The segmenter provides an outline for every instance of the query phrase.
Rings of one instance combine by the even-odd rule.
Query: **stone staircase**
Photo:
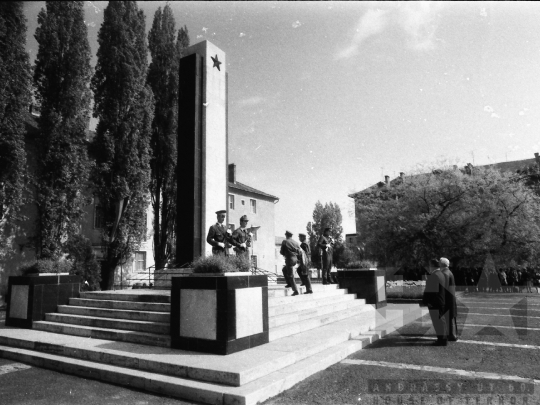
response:
[[[206,404],[248,405],[259,403],[291,387],[309,376],[342,360],[391,330],[420,316],[420,312],[411,306],[411,311],[386,309],[379,310],[334,285],[313,285],[314,294],[291,297],[291,291],[279,286],[269,286],[269,309],[270,343],[226,356],[169,349],[168,322],[170,298],[167,294],[159,296],[141,291],[85,293],[65,306],[59,306],[57,314],[48,314],[45,321],[35,323],[35,330],[0,327],[0,356],[46,368]]]

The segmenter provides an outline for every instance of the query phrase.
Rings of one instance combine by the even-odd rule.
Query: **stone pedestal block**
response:
[[[69,302],[69,298],[79,298],[80,276],[36,276],[23,276],[9,277],[8,286],[8,294],[6,318],[6,326],[26,328],[32,328],[33,321],[40,321],[45,319],[45,313],[57,312],[57,305],[67,305]]]
[[[230,275],[217,274],[213,275],[192,275],[188,277],[173,277],[171,293],[171,344],[173,348],[210,353],[226,355],[264,344],[269,342],[268,323],[268,281],[266,276],[260,275],[239,275],[243,273],[234,273]]]
[[[367,304],[373,304],[377,309],[387,305],[386,296],[386,274],[384,270],[370,269],[351,269],[349,270],[341,270],[337,272],[337,277],[339,285],[339,288],[347,289],[349,293],[357,294],[357,298],[365,299]]]

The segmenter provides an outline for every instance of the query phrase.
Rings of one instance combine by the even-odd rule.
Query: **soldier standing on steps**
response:
[[[302,233],[299,233],[300,245],[301,248],[305,253],[298,257],[301,258],[299,267],[297,271],[302,281],[301,286],[306,286],[306,294],[310,294],[313,293],[311,285],[310,275],[311,253],[310,249],[309,244],[306,243],[306,235]]]
[[[244,215],[240,219],[240,228],[236,229],[232,235],[231,242],[236,252],[237,256],[244,256],[249,259],[249,252],[248,248],[251,247],[251,237],[250,233],[247,228],[248,220],[248,216]]]
[[[294,279],[294,267],[298,261],[298,255],[301,254],[301,249],[300,245],[296,241],[292,239],[293,234],[289,231],[285,232],[286,239],[282,241],[280,252],[285,258],[285,266],[283,269],[283,273],[288,286],[292,288],[293,292],[292,296],[296,296],[300,294],[299,293],[296,285]]]
[[[333,263],[332,264],[333,244],[333,240],[330,235],[331,228],[325,228],[323,234],[320,238],[317,245],[321,254],[322,280],[324,285],[333,283],[330,277],[330,273]]]
[[[213,255],[227,255],[227,248],[231,238],[231,231],[225,228],[223,224],[226,217],[226,210],[221,210],[216,212],[217,218],[217,223],[213,225],[209,228],[208,234],[206,239],[208,244],[212,245],[212,251]]]

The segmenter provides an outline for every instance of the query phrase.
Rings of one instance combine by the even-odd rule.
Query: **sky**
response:
[[[464,165],[470,162],[476,165],[533,158],[540,149],[540,2],[177,2],[171,4],[178,28],[187,25],[192,45],[207,39],[226,53],[229,79],[229,163],[236,163],[238,181],[280,198],[276,206],[276,235],[281,235],[287,230],[304,233],[317,201],[338,203],[342,210],[344,233],[355,233],[353,202],[347,195],[383,180],[385,175],[393,177],[441,162]],[[107,2],[84,2],[94,65],[98,34]],[[46,2],[25,2],[28,30],[27,47],[33,61],[37,51],[34,35],[39,11]],[[166,2],[137,2],[146,16],[148,32],[156,9]]]

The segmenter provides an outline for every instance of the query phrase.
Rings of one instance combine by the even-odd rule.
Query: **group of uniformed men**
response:
[[[212,246],[212,253],[215,255],[221,254],[228,255],[228,249],[232,246],[238,257],[239,256],[243,255],[247,257],[249,255],[248,248],[251,247],[252,239],[252,234],[247,227],[249,221],[247,216],[243,215],[240,219],[240,227],[233,232],[224,225],[226,214],[226,210],[221,210],[216,212],[217,218],[217,223],[211,226],[208,232],[206,241]]]
[[[292,239],[293,234],[287,230],[285,234],[286,238],[282,243],[280,252],[285,258],[285,265],[282,271],[287,283],[286,288],[292,288],[293,292],[292,296],[299,295],[298,289],[294,280],[294,267],[299,264],[297,272],[302,282],[300,286],[306,286],[306,294],[313,294],[309,272],[311,252],[309,244],[306,241],[306,234],[299,233],[300,243]],[[240,219],[240,227],[233,232],[224,225],[226,214],[226,210],[216,211],[217,219],[216,223],[209,228],[206,241],[212,246],[212,253],[215,255],[228,255],[228,249],[232,246],[238,256],[243,255],[249,256],[248,248],[251,247],[252,237],[252,233],[247,229],[248,219],[244,214]],[[321,262],[323,284],[330,284],[333,282],[331,278],[332,258],[333,246],[334,242],[330,234],[331,228],[325,228],[323,235],[319,239],[317,246],[320,250],[321,254]]]

